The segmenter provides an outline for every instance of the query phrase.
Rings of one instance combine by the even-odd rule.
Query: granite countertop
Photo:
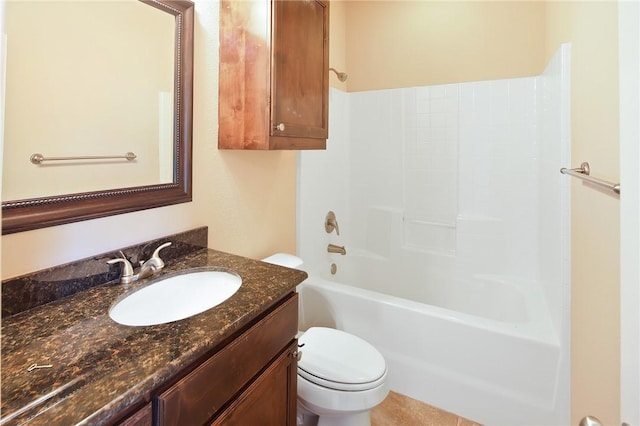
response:
[[[230,337],[291,291],[306,278],[307,273],[204,248],[167,263],[165,268],[154,276],[126,286],[114,283],[93,287],[78,293],[2,319],[2,425],[19,424],[30,418],[28,425],[104,424],[114,421],[122,411],[150,400],[152,391],[176,377],[184,369]],[[232,269],[242,277],[242,286],[231,298],[214,308],[184,320],[156,326],[133,327],[117,324],[107,315],[111,305],[131,292],[147,285],[161,277],[179,270],[211,266]],[[35,363],[52,367],[27,371],[28,367]]]

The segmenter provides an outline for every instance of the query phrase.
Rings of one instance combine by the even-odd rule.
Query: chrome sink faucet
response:
[[[159,254],[160,250],[171,245],[171,242],[166,242],[156,248],[151,258],[146,261],[140,262],[140,268],[138,273],[134,275],[134,270],[132,265],[120,250],[121,258],[115,258],[107,261],[108,264],[123,263],[122,273],[120,279],[120,284],[128,284],[134,282],[152,275],[156,272],[162,269],[165,265]]]

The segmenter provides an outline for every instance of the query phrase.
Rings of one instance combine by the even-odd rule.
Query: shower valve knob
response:
[[[325,219],[325,230],[328,234],[335,230],[337,235],[340,235],[338,223],[336,219],[335,213],[333,211],[329,211],[326,216]]]

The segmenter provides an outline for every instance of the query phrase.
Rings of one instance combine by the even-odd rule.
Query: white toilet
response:
[[[357,336],[335,329],[320,327],[312,327],[298,338],[302,357],[298,363],[298,413],[299,425],[314,424],[316,415],[318,426],[370,426],[370,409],[381,403],[388,394],[387,369],[385,359],[372,345]]]
[[[339,426],[370,426],[370,410],[385,399],[389,391],[387,379],[387,366],[384,357],[369,343],[358,337],[340,330],[322,327],[313,327],[298,335],[300,349],[302,356],[298,364],[298,412],[297,421],[298,425]],[[262,260],[287,267],[297,268],[302,265],[302,260],[296,256],[280,253]]]

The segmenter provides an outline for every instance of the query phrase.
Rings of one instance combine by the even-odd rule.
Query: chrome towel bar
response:
[[[45,161],[77,160],[90,160],[113,159],[125,159],[129,161],[132,161],[138,157],[132,152],[128,152],[124,155],[104,156],[84,156],[62,157],[45,157],[41,154],[37,153],[33,154],[30,158],[31,163],[38,165]]]
[[[561,173],[576,177],[594,184],[611,190],[620,195],[620,184],[611,182],[596,178],[590,176],[590,167],[588,162],[583,162],[579,168],[571,168],[573,169],[561,168],[560,171]]]

